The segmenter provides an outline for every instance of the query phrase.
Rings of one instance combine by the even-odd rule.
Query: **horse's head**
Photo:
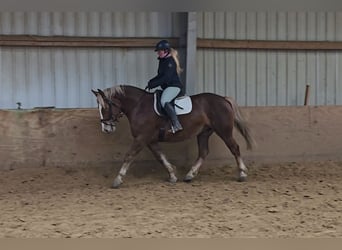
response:
[[[98,91],[92,90],[97,99],[98,107],[100,116],[100,120],[102,128],[102,132],[109,133],[114,132],[116,129],[116,124],[118,120],[122,115],[121,106],[119,102],[117,102],[113,101],[106,97],[105,93],[102,90],[98,89]]]

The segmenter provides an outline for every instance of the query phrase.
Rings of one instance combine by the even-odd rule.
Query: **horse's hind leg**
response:
[[[241,182],[246,181],[247,177],[247,174],[248,170],[243,161],[241,157],[240,152],[239,146],[232,136],[227,139],[228,140],[224,140],[227,146],[230,150],[234,156],[236,161],[239,173],[238,180],[239,181]]]
[[[165,156],[161,151],[160,147],[158,143],[151,143],[153,144],[149,144],[148,147],[154,155],[157,160],[166,168],[169,174],[169,180],[171,183],[175,183],[177,182],[177,178],[175,174],[175,166],[174,166],[167,160]]]
[[[234,156],[236,161],[239,173],[238,180],[242,182],[247,180],[247,174],[248,170],[243,161],[241,157],[240,152],[239,146],[232,136],[232,135],[227,136],[220,133],[216,132],[223,140],[228,148],[229,148],[231,152]]]
[[[212,135],[213,131],[212,129],[208,128],[200,133],[197,137],[198,149],[199,152],[198,157],[195,163],[187,174],[184,179],[185,182],[189,182],[197,175],[200,168],[209,152],[208,144],[208,140],[211,135]]]
[[[130,166],[139,152],[143,149],[143,145],[136,141],[134,141],[130,149],[126,154],[124,160],[124,162],[117,176],[114,180],[113,185],[112,183],[112,188],[118,188],[123,182],[123,178],[126,174]]]

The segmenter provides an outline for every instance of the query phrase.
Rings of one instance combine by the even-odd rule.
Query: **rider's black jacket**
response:
[[[148,82],[148,87],[152,89],[159,86],[163,89],[164,89],[171,86],[175,87],[179,87],[182,91],[183,90],[183,86],[177,73],[176,67],[176,63],[172,56],[168,56],[170,57],[161,58],[157,58],[159,59],[158,74]]]

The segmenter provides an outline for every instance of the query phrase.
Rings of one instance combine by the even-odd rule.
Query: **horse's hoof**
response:
[[[115,189],[119,188],[122,183],[122,181],[115,179],[111,187],[114,189]]]
[[[178,177],[170,177],[169,182],[172,183],[176,183],[178,179],[176,178]]]
[[[238,182],[246,182],[247,180],[247,176],[241,176],[238,178]]]
[[[183,181],[188,183],[192,181],[193,177],[187,175],[186,177],[185,175],[185,179],[184,177]]]
[[[118,189],[119,188],[121,184],[119,184],[113,183],[111,187],[113,189]]]

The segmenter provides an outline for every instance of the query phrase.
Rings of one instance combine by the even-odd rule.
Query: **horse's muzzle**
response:
[[[109,134],[109,133],[113,133],[116,129],[116,127],[104,127],[102,130],[102,132]]]
[[[108,124],[103,122],[102,124],[101,122],[102,128],[102,132],[107,133],[107,134],[110,133],[114,132],[116,129],[116,128],[115,124],[110,123]]]

